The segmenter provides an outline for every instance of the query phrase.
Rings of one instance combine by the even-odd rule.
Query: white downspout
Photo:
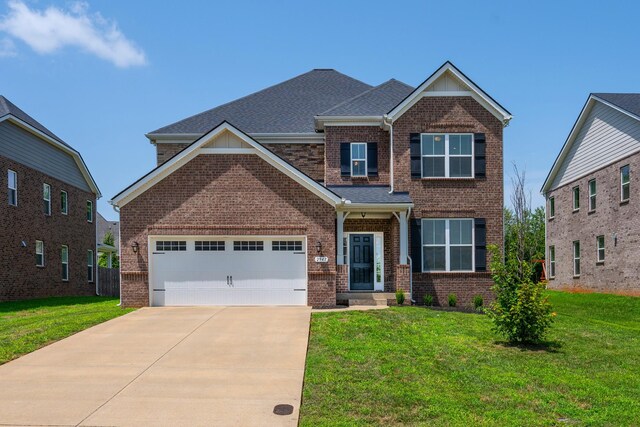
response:
[[[394,164],[393,159],[394,161],[393,140],[393,122],[392,120],[387,123],[388,117],[386,114],[383,117],[383,124],[389,126],[390,138],[390,189],[389,194],[394,193]]]

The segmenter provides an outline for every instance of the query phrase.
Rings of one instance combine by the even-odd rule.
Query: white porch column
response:
[[[113,254],[114,253],[110,252],[108,254],[108,268],[110,269],[112,268],[112,264]]]
[[[399,264],[408,264],[408,219],[409,211],[403,211],[398,213],[399,225],[399,234],[400,232],[399,241]]]
[[[336,261],[337,265],[344,265],[344,252],[343,239],[344,231],[343,233],[344,225],[344,221],[348,213],[338,211],[337,214],[336,244],[337,254],[337,259]]]

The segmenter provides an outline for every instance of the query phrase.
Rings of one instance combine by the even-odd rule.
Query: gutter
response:
[[[393,120],[389,118],[386,113],[383,117],[383,126],[385,125],[389,126],[390,140],[390,189],[389,194],[392,194],[394,191],[394,172],[393,161],[394,157],[393,144]],[[387,124],[387,119],[389,121]]]

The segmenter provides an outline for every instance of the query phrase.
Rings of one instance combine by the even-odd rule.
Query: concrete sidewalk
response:
[[[177,307],[173,308],[145,308],[94,327],[1,366],[0,371],[0,425],[88,425],[99,426],[158,425],[296,425],[298,419],[309,329],[310,307]],[[294,406],[292,415],[274,415],[274,405],[287,404]]]

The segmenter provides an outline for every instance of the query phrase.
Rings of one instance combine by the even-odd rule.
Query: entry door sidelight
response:
[[[350,234],[350,290],[374,290],[374,238],[373,234]]]

